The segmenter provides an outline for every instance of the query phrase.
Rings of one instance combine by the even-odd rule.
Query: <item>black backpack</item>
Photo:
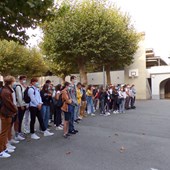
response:
[[[28,92],[29,88],[32,88],[34,90],[34,94],[35,96],[35,91],[33,87],[27,87],[25,91],[24,92],[24,99],[25,103],[30,103],[31,101],[30,96],[29,98]]]
[[[61,95],[60,93],[59,98],[56,103],[57,108],[58,107],[62,107],[64,102],[63,103],[62,97],[62,93]]]

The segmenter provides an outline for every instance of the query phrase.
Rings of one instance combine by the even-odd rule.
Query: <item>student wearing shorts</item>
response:
[[[69,123],[71,116],[71,112],[72,104],[71,106],[72,100],[71,98],[70,98],[68,90],[69,84],[68,82],[65,82],[63,88],[63,90],[61,92],[62,96],[63,106],[62,105],[61,109],[64,113],[64,132],[63,137],[66,138],[70,135],[68,133],[69,131]]]

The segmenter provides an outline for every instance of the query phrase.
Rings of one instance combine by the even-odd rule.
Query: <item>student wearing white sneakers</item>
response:
[[[11,76],[8,76],[4,78],[5,85],[2,90],[1,93],[1,106],[0,113],[1,125],[0,142],[0,158],[7,158],[11,156],[10,153],[14,152],[15,147],[8,143],[7,142],[8,140],[11,136],[11,129],[12,117],[14,117],[15,116],[17,112],[17,108],[13,102],[12,92],[13,94],[14,92],[12,88],[12,87],[15,81],[15,78]]]
[[[49,133],[51,132],[47,131],[46,127],[44,125],[43,119],[41,113],[42,104],[43,104],[40,94],[39,87],[38,79],[36,78],[32,78],[31,81],[31,86],[28,90],[28,95],[30,99],[29,107],[31,119],[30,124],[30,128],[31,138],[36,140],[40,138],[40,137],[36,135],[34,131],[34,127],[36,119],[37,116],[40,126],[40,127],[44,134],[44,136],[51,136],[55,133]]]
[[[26,88],[26,76],[20,76],[19,78],[19,82],[20,83],[16,84],[15,90],[16,94],[16,98],[18,110],[18,133],[16,133],[15,140],[21,141],[25,139],[21,134],[22,131],[21,130],[23,118],[26,110],[26,105],[27,105],[24,100],[24,92]]]

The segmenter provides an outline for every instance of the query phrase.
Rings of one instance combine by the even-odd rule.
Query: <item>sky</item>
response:
[[[155,55],[158,56],[162,57],[165,61],[170,62],[170,59],[167,58],[170,57],[170,43],[169,45],[170,37],[170,18],[169,20],[170,14],[170,1],[168,0],[108,0],[112,3],[114,3],[120,8],[122,12],[126,12],[131,16],[131,20],[135,27],[138,32],[145,32],[145,38],[146,48],[153,48],[155,52]],[[28,43],[32,46],[34,46],[38,44],[41,40],[42,35],[40,30],[38,29],[36,30],[29,30],[29,36],[33,33],[36,35],[30,39]]]

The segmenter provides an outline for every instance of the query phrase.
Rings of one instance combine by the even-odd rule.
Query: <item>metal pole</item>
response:
[[[105,88],[105,66],[103,64],[103,88]]]

